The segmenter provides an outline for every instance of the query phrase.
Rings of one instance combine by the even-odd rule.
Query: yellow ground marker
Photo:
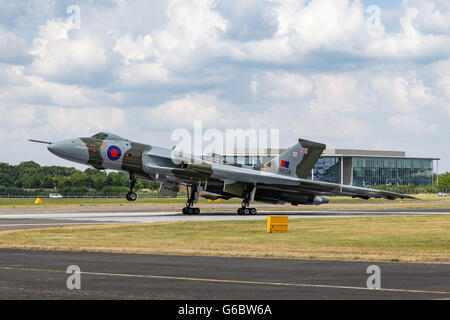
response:
[[[41,199],[39,198],[37,198],[34,203],[37,204],[42,204],[43,203]]]
[[[268,216],[267,225],[267,232],[271,233],[274,232],[287,232],[288,230],[288,216]]]

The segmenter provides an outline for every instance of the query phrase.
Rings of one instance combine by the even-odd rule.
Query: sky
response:
[[[406,151],[408,156],[440,157],[439,172],[450,171],[450,4],[447,0],[362,0],[165,0],[155,1],[133,0],[97,1],[26,0],[13,2],[0,0],[0,161],[13,164],[33,160],[43,165],[74,165],[49,153],[44,146],[27,142],[29,138],[52,141],[81,136],[90,136],[100,131],[109,131],[135,141],[166,147],[174,145],[170,135],[178,128],[192,129],[195,121],[202,121],[204,129],[213,128],[223,131],[230,128],[279,129],[281,147],[290,147],[299,138],[322,142],[329,148],[344,148]]]

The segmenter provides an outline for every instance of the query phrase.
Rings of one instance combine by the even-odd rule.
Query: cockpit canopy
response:
[[[102,140],[127,140],[123,138],[114,134],[105,132],[101,132],[92,136],[92,138],[94,138]]]

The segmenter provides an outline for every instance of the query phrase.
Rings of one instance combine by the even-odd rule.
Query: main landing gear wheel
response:
[[[252,208],[242,207],[237,210],[238,215],[256,215],[257,213],[257,212],[256,208]]]
[[[254,198],[254,194],[256,190],[256,186],[249,186],[249,185],[245,187],[243,194],[243,198],[242,207],[237,210],[238,215],[254,215],[258,214],[256,208],[250,208],[249,206],[253,200]]]
[[[193,208],[192,205],[196,202],[196,198],[197,186],[195,185],[194,184],[191,188],[191,192],[189,192],[189,188],[187,186],[188,199],[186,205],[187,206],[182,209],[182,213],[186,215],[199,215],[200,213],[200,209],[198,208]]]
[[[198,215],[200,214],[200,210],[199,208],[185,207],[182,209],[182,213],[186,215]]]

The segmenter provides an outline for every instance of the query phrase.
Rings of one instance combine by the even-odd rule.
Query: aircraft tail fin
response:
[[[263,165],[262,170],[268,172],[291,176],[306,179],[311,172],[326,146],[327,145],[302,139],[299,139],[298,143],[291,147],[275,158]]]

